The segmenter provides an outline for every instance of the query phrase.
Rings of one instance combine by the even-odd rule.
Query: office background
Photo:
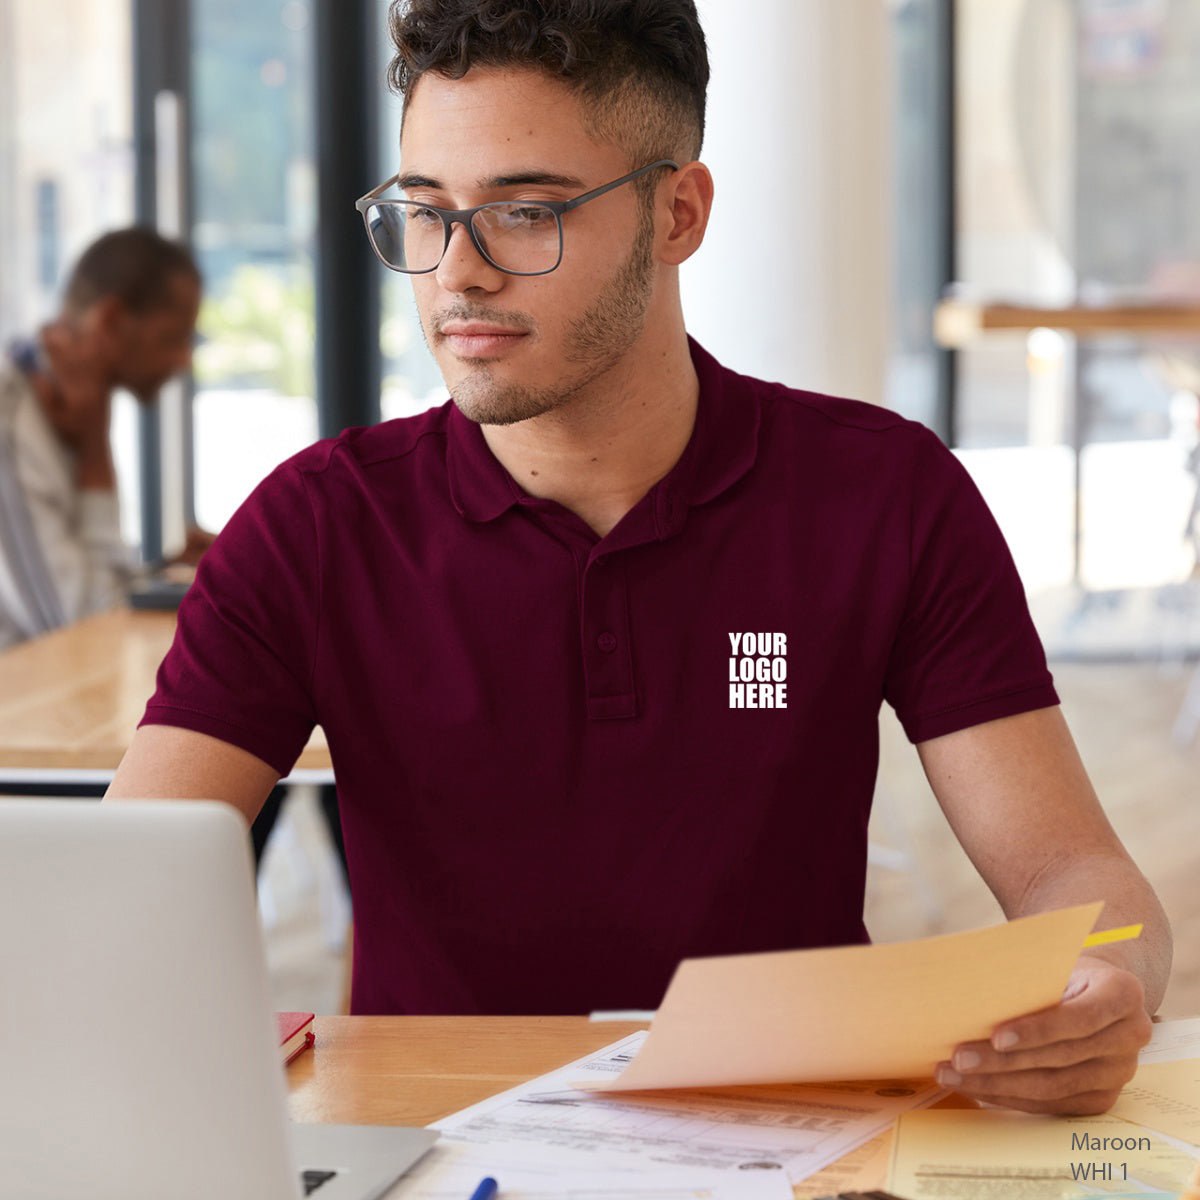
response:
[[[1178,1014],[1200,1012],[1200,907],[1193,898],[1200,805],[1200,684],[1200,584],[1188,514],[1194,498],[1200,337],[1074,339],[1050,327],[983,336],[952,353],[933,342],[932,309],[952,285],[966,296],[1056,304],[1180,298],[1200,305],[1199,0],[699,0],[714,62],[706,156],[719,189],[707,246],[684,270],[685,303],[694,334],[732,367],[889,405],[934,427],[959,453],[990,501],[1013,547],[1077,737],[1113,820],[1166,901],[1180,946],[1168,1008]],[[191,240],[207,280],[193,380],[172,388],[154,416],[122,399],[115,426],[126,534],[151,558],[177,541],[187,519],[216,529],[270,467],[320,434],[421,409],[445,397],[420,339],[406,282],[376,267],[352,201],[396,169],[399,102],[385,90],[387,0],[0,0],[0,340],[32,329],[52,311],[64,268],[98,232],[139,218]],[[904,937],[991,920],[998,912],[944,828],[912,755],[886,712],[868,922],[878,938]],[[268,867],[267,898],[285,1007],[336,1007],[342,905],[315,826],[299,804]]]

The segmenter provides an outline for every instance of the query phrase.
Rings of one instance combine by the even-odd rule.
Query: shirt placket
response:
[[[637,716],[637,702],[633,668],[633,651],[629,612],[627,576],[620,555],[600,553],[591,556],[584,569],[581,591],[581,640],[588,720],[602,720]]]

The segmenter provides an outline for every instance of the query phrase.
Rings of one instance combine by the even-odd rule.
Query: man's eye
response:
[[[542,206],[527,206],[516,209],[514,213],[515,220],[522,224],[529,226],[535,226],[548,223],[553,224],[555,219],[552,211]]]
[[[410,206],[408,210],[408,221],[413,224],[423,226],[441,226],[441,218],[437,210],[425,207]]]
[[[539,205],[510,205],[497,207],[489,210],[488,223],[512,231],[526,231],[539,230],[555,223],[554,211]]]

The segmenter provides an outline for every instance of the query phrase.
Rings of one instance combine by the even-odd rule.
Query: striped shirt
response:
[[[130,555],[121,541],[116,493],[106,491],[81,491],[75,484],[74,455],[51,427],[24,368],[34,360],[35,349],[27,342],[0,356],[0,647],[32,637],[115,604],[121,598]]]

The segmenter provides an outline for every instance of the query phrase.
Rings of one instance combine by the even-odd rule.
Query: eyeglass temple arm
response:
[[[647,165],[620,178],[561,204],[558,210],[565,212],[634,180],[654,170],[664,167],[669,167],[675,170],[680,169],[679,164],[672,160],[664,159]]]
[[[355,203],[356,210],[362,212],[367,205],[372,201],[376,199],[389,188],[398,182],[399,174],[397,173],[387,180],[358,199]]]
[[[636,179],[654,170],[664,167],[669,167],[675,170],[679,170],[679,164],[672,160],[664,159],[647,165],[623,177],[562,203],[560,211],[567,211]],[[361,211],[400,179],[398,172],[384,182],[361,197],[355,203],[356,210]]]

